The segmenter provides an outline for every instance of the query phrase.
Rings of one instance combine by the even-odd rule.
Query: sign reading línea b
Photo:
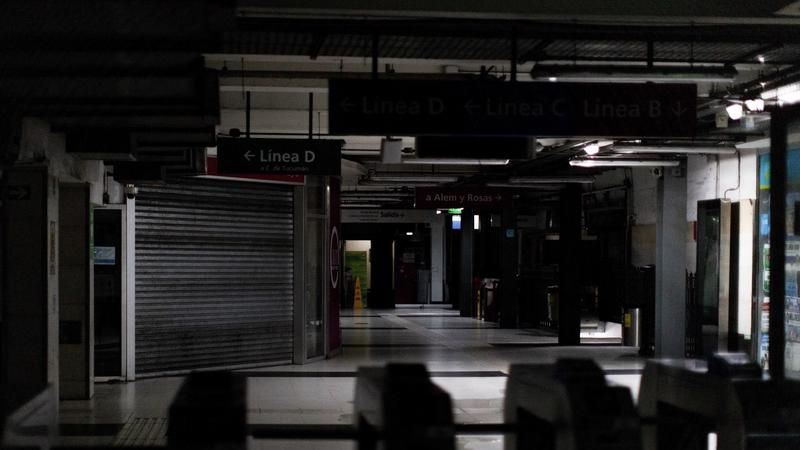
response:
[[[321,175],[339,175],[341,168],[341,148],[344,142],[340,140],[280,139],[268,138],[219,138],[218,143],[218,174],[223,175],[270,174]]]

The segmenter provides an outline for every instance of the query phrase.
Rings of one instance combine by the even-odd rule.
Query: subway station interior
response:
[[[800,449],[800,1],[731,2],[676,0],[631,1],[277,0],[3,0],[0,14],[0,448],[309,449],[765,450]]]

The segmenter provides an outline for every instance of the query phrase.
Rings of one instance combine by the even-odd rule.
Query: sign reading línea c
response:
[[[218,143],[218,174],[223,175],[272,174],[320,175],[341,175],[341,148],[344,142],[340,140],[328,140],[257,138],[219,138]]]
[[[337,134],[391,135],[445,135],[542,136],[645,137],[692,137],[695,133],[697,88],[694,84],[606,83],[491,82],[422,80],[360,80],[330,79],[329,84],[330,133]]]

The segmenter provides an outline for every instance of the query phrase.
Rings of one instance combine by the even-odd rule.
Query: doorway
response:
[[[97,381],[106,381],[112,379],[123,379],[126,375],[126,343],[125,324],[126,318],[125,295],[126,288],[125,263],[126,252],[125,243],[125,223],[123,210],[121,206],[98,208],[94,210],[93,228],[94,238],[94,314],[95,376]]]

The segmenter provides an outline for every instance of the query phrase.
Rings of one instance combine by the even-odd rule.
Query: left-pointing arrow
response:
[[[243,154],[244,157],[248,162],[252,160],[252,158],[256,155],[250,150],[249,150]]]

